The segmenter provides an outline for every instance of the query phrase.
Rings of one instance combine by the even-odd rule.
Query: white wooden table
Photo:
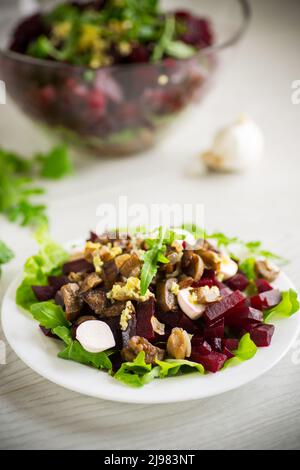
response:
[[[76,157],[77,171],[73,178],[54,184],[47,184],[49,211],[53,236],[61,242],[84,235],[97,221],[95,211],[99,202],[114,202],[119,194],[127,194],[131,200],[143,202],[160,201],[201,202],[205,204],[206,222],[210,228],[218,228],[244,237],[262,239],[270,247],[292,260],[286,270],[299,289],[300,283],[299,258],[300,222],[299,218],[300,136],[300,106],[291,103],[291,82],[300,78],[298,51],[300,47],[299,17],[300,6],[298,1],[252,1],[254,8],[254,18],[249,33],[239,48],[234,51],[218,78],[215,88],[202,104],[194,108],[182,119],[159,147],[142,155],[116,160],[100,160],[82,155]],[[295,365],[300,355],[295,348],[271,371],[261,378],[235,391],[213,398],[181,404],[147,406],[112,403],[82,396],[59,387],[41,378],[22,363],[7,345],[7,364],[0,367],[0,448],[5,449],[205,449],[300,448],[300,365]],[[262,165],[245,175],[204,175],[197,160],[197,153],[206,146],[216,128],[237,116],[241,112],[248,112],[262,126],[267,140],[267,151]],[[29,152],[49,147],[49,142],[9,103],[0,109],[0,144]],[[0,219],[0,238],[8,242],[16,254],[16,259],[5,268],[0,287],[1,295],[28,255],[36,249],[28,232]],[[0,339],[4,340],[1,329]]]

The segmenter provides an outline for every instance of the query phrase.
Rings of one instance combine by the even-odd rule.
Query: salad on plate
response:
[[[228,237],[221,233],[208,234],[194,225],[189,224],[178,228],[159,228],[149,232],[141,228],[127,232],[119,230],[98,235],[92,232],[86,242],[68,251],[53,241],[42,231],[37,235],[40,251],[25,262],[24,278],[16,293],[16,304],[30,312],[44,334],[61,342],[60,358],[75,361],[107,372],[116,379],[127,385],[139,387],[153,380],[194,372],[199,374],[216,373],[250,359],[256,354],[257,348],[270,346],[274,330],[272,319],[278,317],[288,318],[299,310],[297,294],[293,289],[281,291],[273,285],[281,269],[276,265],[283,259],[262,248],[260,241],[244,242],[236,237]]]

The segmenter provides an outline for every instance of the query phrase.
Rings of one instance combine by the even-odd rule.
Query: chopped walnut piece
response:
[[[126,253],[124,254],[123,254],[116,256],[115,261],[115,263],[118,269],[120,269],[124,262],[128,260],[130,257],[130,255]]]
[[[176,359],[183,359],[186,357],[190,357],[191,353],[191,342],[189,334],[181,328],[173,328],[167,342],[167,351],[169,356]]]
[[[182,289],[190,287],[194,282],[194,279],[191,277],[183,275],[181,279],[180,279],[178,283],[179,287],[179,289]]]
[[[196,294],[197,303],[204,304],[215,302],[221,299],[220,292],[219,288],[216,286],[208,287],[210,286],[204,286],[193,289],[192,293]]]
[[[280,270],[277,266],[271,263],[267,260],[257,260],[255,263],[255,270],[258,276],[263,278],[265,279],[269,282],[271,282],[275,280],[279,274]]]
[[[158,334],[159,335],[164,335],[165,333],[165,324],[161,323],[154,315],[151,318],[151,324],[154,332]]]
[[[148,364],[155,364],[155,360],[163,360],[165,355],[165,351],[159,348],[154,346],[146,339],[142,337],[138,336],[133,336],[129,341],[127,346],[122,349],[121,354],[124,360],[127,361],[132,362],[142,350],[145,352],[145,362]]]

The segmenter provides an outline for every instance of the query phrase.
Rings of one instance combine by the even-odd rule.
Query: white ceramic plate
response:
[[[5,335],[11,347],[22,360],[31,368],[45,378],[59,385],[83,394],[114,401],[133,403],[166,403],[193,400],[215,395],[231,390],[243,385],[260,376],[275,365],[287,352],[295,340],[300,330],[300,315],[296,314],[290,318],[274,321],[276,327],[271,346],[267,348],[259,348],[255,358],[215,374],[208,374],[203,376],[196,374],[169,378],[161,380],[157,379],[140,389],[131,388],[110,377],[107,373],[73,362],[60,359],[56,356],[61,347],[61,341],[45,337],[36,323],[29,314],[16,306],[14,299],[16,289],[21,280],[20,276],[10,286],[3,300],[2,313],[2,324]],[[285,275],[281,274],[274,285],[282,290],[294,287]]]

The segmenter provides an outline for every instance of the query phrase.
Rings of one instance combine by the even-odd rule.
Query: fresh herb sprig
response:
[[[34,185],[34,177],[39,177],[51,179],[58,179],[64,177],[72,172],[72,165],[67,148],[64,145],[55,147],[47,153],[41,153],[29,159],[25,159],[19,154],[0,148],[0,212],[12,222],[18,223],[22,226],[26,226],[30,225],[37,226],[47,223],[46,206],[39,203],[35,203],[33,198],[41,195],[45,192],[42,187]]]

